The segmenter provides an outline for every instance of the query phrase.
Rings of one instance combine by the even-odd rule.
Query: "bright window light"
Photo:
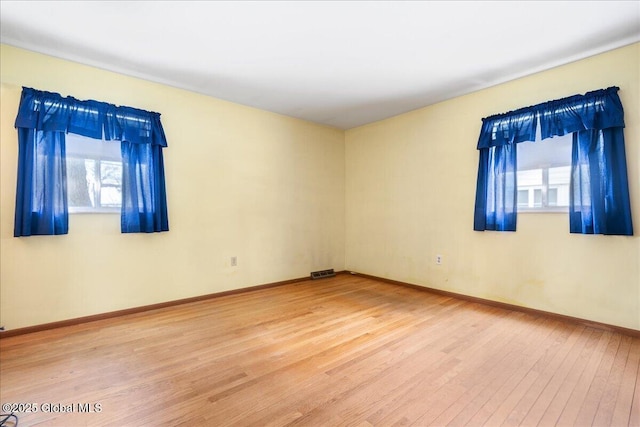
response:
[[[122,200],[122,168],[121,145],[119,141],[104,141],[73,134],[66,134],[67,184],[69,213],[91,213],[120,212]]]
[[[560,211],[564,212],[568,210],[569,202],[569,193],[572,138],[571,134],[540,140],[540,133],[538,129],[538,134],[535,142],[527,142],[519,143],[517,147],[517,156],[518,164],[517,181],[518,185],[517,202],[518,211],[528,211],[539,212]]]

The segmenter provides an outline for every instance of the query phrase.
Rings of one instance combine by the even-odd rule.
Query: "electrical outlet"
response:
[[[442,263],[442,255],[436,255],[435,261],[437,265],[441,265]]]
[[[230,262],[231,266],[237,266],[237,258],[238,257],[234,256],[232,258],[231,256]]]

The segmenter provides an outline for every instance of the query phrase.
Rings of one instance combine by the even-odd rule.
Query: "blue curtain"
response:
[[[476,197],[476,207],[474,223],[474,229],[479,230],[516,231],[517,186],[515,176],[517,172],[516,144],[505,144],[480,151],[480,159]]]
[[[529,107],[501,115],[494,116],[483,119],[483,125],[478,144],[478,148],[480,152],[474,218],[474,230],[516,231],[517,217],[517,143],[535,140],[537,123],[537,112]]]
[[[633,231],[627,177],[626,159],[622,127],[616,127],[599,130],[588,130],[576,132],[573,137],[570,195],[570,229],[571,233],[618,235],[632,235]]]
[[[168,231],[168,223],[162,149],[168,145],[160,120],[160,114],[91,100],[83,101],[53,93],[23,87],[19,109],[15,124],[18,130],[19,150],[14,237],[40,234],[68,234],[68,213],[66,192],[65,133],[73,133],[93,138],[121,142],[123,154],[123,198],[121,222],[123,233]]]
[[[65,136],[64,132],[46,131],[38,131],[34,129],[18,128],[19,151],[18,156],[18,172],[14,231],[14,236],[49,235],[68,234],[68,218],[66,186]]]
[[[570,192],[570,233],[633,235],[623,130],[624,126],[624,112],[616,86],[579,95],[552,101],[484,119],[478,145],[480,151],[474,221],[474,230],[503,230],[514,231],[516,226],[516,213],[512,205],[511,190],[517,188],[517,173],[508,173],[516,170],[516,147],[519,142],[535,140],[536,118],[540,123],[541,135],[543,139],[558,135],[573,134]],[[512,146],[514,153],[509,156],[503,154],[497,162],[498,155],[493,152],[506,145]]]
[[[132,233],[137,232],[151,232],[168,230],[168,220],[166,203],[164,203],[165,186],[163,160],[161,147],[157,145],[143,144],[136,144],[123,141],[122,146],[123,172],[123,192],[121,226],[122,232]]]

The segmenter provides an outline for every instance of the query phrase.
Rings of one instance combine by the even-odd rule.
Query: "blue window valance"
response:
[[[570,192],[570,233],[628,235],[633,235],[623,130],[625,125],[623,108],[618,93],[619,87],[611,87],[548,102],[484,118],[477,147],[480,152],[474,219],[474,230],[515,231],[517,214],[517,144],[526,141],[535,141],[538,122],[542,139],[569,134],[573,134]]]
[[[532,106],[484,118],[477,148],[480,149],[528,141],[535,141],[537,125],[539,120],[542,139],[587,130],[599,130],[616,127],[624,127],[624,114],[622,105],[618,95],[618,86],[589,92],[584,95],[577,95]]]
[[[536,108],[540,116],[541,138],[544,139],[555,136],[561,136],[566,134],[589,130],[602,130],[612,128],[624,128],[624,111],[618,93],[619,87],[612,87],[589,92],[584,95],[577,95],[567,98],[548,102]]]
[[[71,97],[63,97],[59,94],[24,87],[14,127],[18,129],[18,171],[14,236],[68,234],[68,217],[65,136],[69,132],[87,137],[120,143],[123,163],[121,229],[123,233],[168,231],[168,221],[163,156],[162,149],[168,145],[158,113],[91,100],[81,101]]]
[[[477,148],[480,149],[535,140],[538,114],[535,108],[529,107],[503,114],[484,118],[481,133],[479,139]]]
[[[63,97],[59,94],[27,88],[23,88],[21,101],[15,124],[16,128],[27,128],[39,131],[54,131],[77,134],[87,137],[98,139],[124,141],[135,143],[158,145],[162,147],[167,147],[167,142],[160,120],[160,114],[129,107],[115,105],[91,100],[83,101],[78,100],[71,96]]]

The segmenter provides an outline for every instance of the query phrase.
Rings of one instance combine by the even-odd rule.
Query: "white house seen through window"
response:
[[[517,207],[519,211],[567,211],[569,204],[569,193],[572,134],[539,140],[539,131],[535,142],[527,142],[519,143],[517,147]]]

